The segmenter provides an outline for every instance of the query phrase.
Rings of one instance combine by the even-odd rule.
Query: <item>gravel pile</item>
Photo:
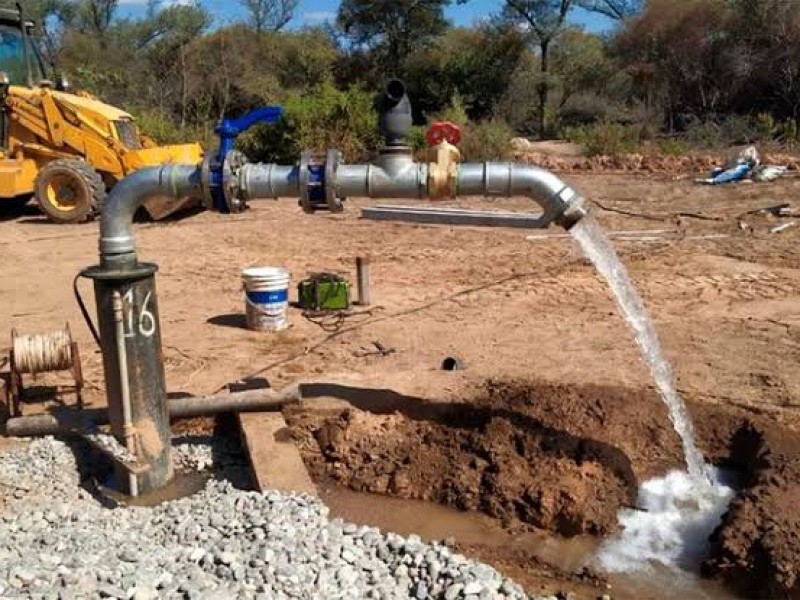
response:
[[[173,462],[177,470],[199,472],[211,469],[223,472],[232,468],[249,468],[248,464],[242,453],[241,445],[235,440],[229,437],[208,435],[190,435],[188,436],[173,437]]]
[[[123,463],[134,464],[137,462],[136,456],[131,453],[127,448],[118,442],[114,436],[102,433],[89,433],[84,435],[87,440],[98,448],[107,452]]]
[[[213,480],[198,494],[152,508],[122,507],[107,509],[82,487],[72,451],[61,442],[45,437],[19,449],[0,455],[0,481],[17,483],[20,488],[0,488],[6,506],[0,515],[0,598],[113,598],[143,600],[159,598],[224,599],[237,597],[266,599],[291,598],[331,599],[336,598],[434,598],[480,600],[488,598],[527,598],[522,589],[490,567],[473,562],[438,544],[425,544],[417,536],[402,537],[328,518],[328,508],[309,496],[241,491],[226,481]],[[209,455],[185,447],[177,453],[196,467]]]

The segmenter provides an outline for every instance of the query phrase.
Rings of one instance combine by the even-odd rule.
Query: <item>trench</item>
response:
[[[488,382],[473,396],[461,402],[432,402],[387,391],[318,384],[303,391],[311,401],[285,414],[291,433],[333,517],[405,535],[415,534],[427,541],[440,541],[469,557],[488,563],[535,594],[575,593],[577,598],[691,597],[718,600],[740,597],[800,598],[800,516],[792,509],[800,500],[800,435],[770,419],[730,408],[687,402],[697,425],[697,443],[708,461],[738,476],[738,493],[710,536],[698,560],[686,569],[656,565],[642,573],[607,573],[597,563],[598,548],[619,533],[619,511],[635,506],[640,482],[681,467],[682,445],[675,432],[663,426],[665,409],[654,390],[596,386],[567,386],[542,382]],[[227,479],[242,489],[251,489],[249,466],[238,440],[238,430],[231,415],[173,424],[174,444],[210,445],[210,453],[199,462],[192,458],[168,488],[132,501],[114,494],[112,479],[92,482],[88,488],[112,505],[120,503],[152,506],[197,493],[210,478]],[[314,395],[333,395],[349,400],[349,409],[315,411]],[[85,474],[112,473],[97,466],[97,457],[76,446]]]
[[[800,435],[769,420],[733,409],[688,402],[697,425],[698,445],[710,463],[725,469],[737,479],[738,492],[721,519],[704,532],[697,558],[689,565],[653,565],[642,573],[605,573],[596,560],[599,546],[619,533],[619,512],[636,506],[639,483],[682,467],[682,444],[675,432],[663,426],[666,410],[654,390],[512,382],[488,382],[476,396],[460,403],[436,403],[379,390],[322,387],[318,392],[346,398],[352,406],[333,414],[305,410],[286,416],[297,443],[334,516],[400,533],[416,533],[431,540],[450,539],[457,549],[494,566],[519,581],[532,593],[576,592],[579,597],[691,597],[717,599],[740,597],[798,598],[800,519],[786,509],[796,503],[800,474]]]

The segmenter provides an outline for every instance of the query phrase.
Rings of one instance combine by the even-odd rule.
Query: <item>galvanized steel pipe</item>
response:
[[[533,165],[512,163],[489,162],[485,163],[466,163],[458,165],[457,196],[498,196],[502,197],[525,196],[537,202],[544,209],[543,223],[555,222],[568,229],[585,214],[583,202],[577,192],[556,175]],[[410,156],[381,156],[376,164],[340,165],[335,174],[335,188],[337,196],[348,197],[424,199],[428,197],[428,164],[412,162]],[[296,168],[267,165],[251,164],[242,168],[239,179],[243,196],[249,200],[298,195]]]
[[[199,166],[169,164],[164,166],[144,168],[130,175],[114,186],[102,209],[99,246],[102,266],[121,266],[135,264],[136,260],[135,244],[132,225],[134,215],[146,200],[157,195],[161,195],[176,199],[192,195],[201,196],[201,180]]]

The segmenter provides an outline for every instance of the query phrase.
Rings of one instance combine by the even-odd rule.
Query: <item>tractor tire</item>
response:
[[[81,159],[59,159],[46,164],[40,171],[35,182],[35,197],[42,212],[52,221],[58,223],[81,223],[92,219],[101,208],[106,194],[106,187],[100,174],[91,166]]]

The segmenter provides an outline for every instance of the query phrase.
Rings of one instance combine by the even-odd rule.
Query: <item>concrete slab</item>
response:
[[[304,464],[299,451],[290,436],[286,421],[280,412],[258,412],[256,413],[239,413],[238,418],[244,447],[249,456],[254,483],[259,491],[276,490],[283,492],[302,492],[317,496],[317,490]]]

